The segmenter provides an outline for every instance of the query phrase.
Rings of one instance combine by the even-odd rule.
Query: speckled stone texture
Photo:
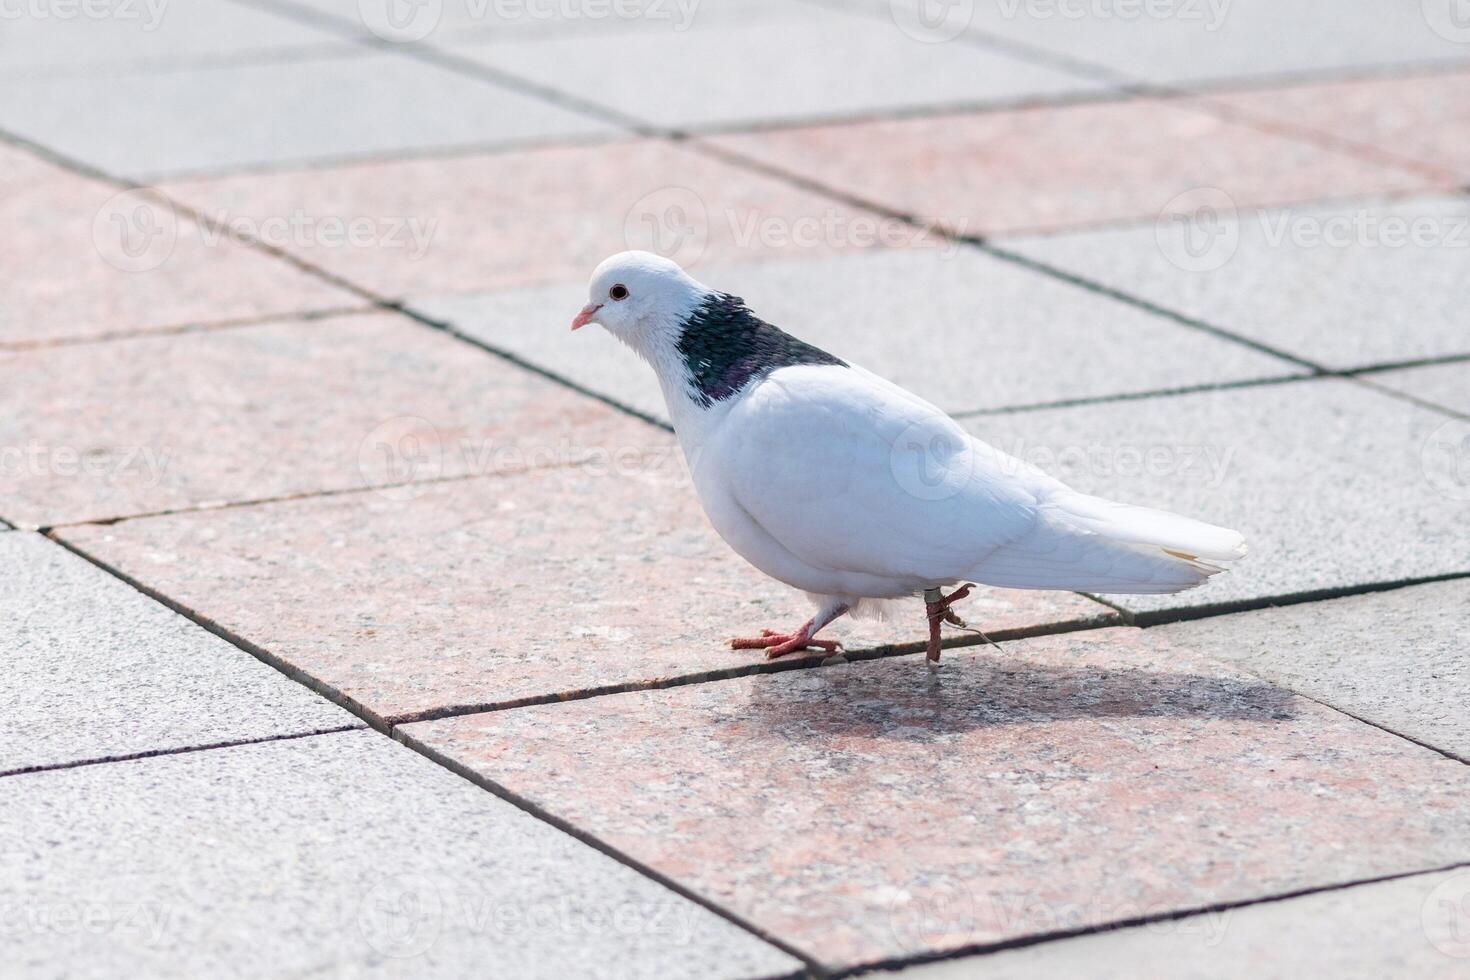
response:
[[[1153,220],[1180,194],[1206,185],[1224,188],[1240,206],[1320,199],[1447,184],[1414,169],[1373,163],[1350,154],[1222,119],[1186,101],[1140,100],[926,117],[711,137],[713,144],[858,197],[972,235],[1054,230],[1123,220]]]
[[[759,259],[782,253],[821,254],[864,245],[879,231],[903,234],[904,228],[768,177],[718,161],[707,154],[661,142],[641,141],[389,162],[285,174],[251,175],[169,185],[168,192],[212,215],[244,216],[256,221],[296,213],[364,217],[386,228],[393,219],[413,219],[427,247],[410,249],[308,238],[287,244],[288,251],[387,296],[429,295],[586,278],[604,257],[629,248],[653,249],[697,270],[701,261]],[[548,310],[536,329],[564,331],[573,312]]]
[[[964,422],[968,429],[1004,451],[1031,461],[1082,491],[1140,505],[1158,507],[1241,531],[1251,549],[1247,557],[1199,588],[1175,595],[1109,597],[1113,602],[1148,619],[1172,611],[1470,571],[1470,508],[1445,488],[1456,486],[1433,442],[1447,417],[1344,380],[1297,382],[981,418]]]
[[[1460,414],[1470,416],[1470,360],[1451,363],[1378,373],[1368,376],[1372,383],[1410,394]]]
[[[137,195],[120,196],[117,188],[70,173],[24,152],[0,143],[0,264],[10,271],[0,292],[0,347],[197,324],[206,324],[361,305],[361,299],[278,261],[205,231],[168,205]]]
[[[1442,169],[1463,179],[1470,179],[1470,70],[1390,78],[1373,78],[1214,94],[1210,101],[1251,117],[1293,127],[1299,127],[1363,146],[1366,151]]]
[[[670,446],[652,457],[609,456],[583,467],[543,470],[519,476],[415,487],[412,501],[363,494],[67,529],[63,538],[337,689],[378,716],[393,718],[453,706],[497,705],[764,663],[762,652],[729,650],[726,638],[798,626],[812,611],[801,595],[746,566],[709,528]],[[1112,615],[1105,607],[1073,594],[986,591],[960,608],[975,626],[992,631]],[[858,649],[897,642],[921,645],[928,632],[919,599],[910,600],[889,623],[838,621],[822,634]]]
[[[965,247],[944,246],[937,239],[903,250],[878,249],[838,257],[753,264],[710,264],[699,276],[714,288],[742,296],[760,316],[809,342],[882,375],[953,413],[1286,375],[1300,370],[1290,364]],[[413,301],[416,309],[644,413],[666,419],[662,395],[652,370],[600,328],[577,332],[537,329],[549,309],[574,311],[587,297],[581,278],[557,285]]]
[[[1063,980],[1133,980],[1141,976],[1188,978],[1192,980],[1234,980],[1241,977],[1413,977],[1428,980],[1449,980],[1465,976],[1465,958],[1449,955],[1466,949],[1462,926],[1470,917],[1455,901],[1470,888],[1470,871],[1419,875],[1242,908],[1215,911],[1171,921],[1037,945],[1029,948],[870,974],[873,980],[1032,980],[1038,976]]]
[[[493,969],[497,975],[544,978],[568,977],[770,976],[792,973],[800,963],[718,917],[374,732],[355,732],[11,778],[0,798],[0,904],[8,910],[7,977],[208,976],[460,977]]]
[[[150,752],[314,732],[360,724],[355,718],[269,667],[45,538],[25,532],[0,533],[0,623],[0,658],[6,667],[0,674],[0,773]]]
[[[1094,80],[1008,54],[965,44],[929,44],[896,30],[892,23],[799,4],[790,4],[791,11],[778,19],[702,20],[696,7],[688,30],[643,31],[619,36],[615,44],[603,33],[529,42],[521,35],[489,35],[489,42],[456,46],[457,53],[614,109],[643,121],[681,129],[881,114],[893,110],[1061,95],[1103,87]],[[860,73],[848,70],[857,63],[866,66]]]
[[[394,484],[576,462],[604,450],[631,452],[664,439],[655,429],[439,332],[397,316],[374,315],[276,324],[0,355],[8,382],[0,390],[0,510],[16,524],[39,526],[305,493],[372,486],[392,496]]]
[[[934,672],[906,658],[757,677],[409,725],[404,734],[672,877],[835,968],[981,944],[1470,859],[1470,770],[1459,763],[1181,648],[1158,649],[1145,631],[1115,629],[1033,639],[952,655]]]
[[[1268,209],[1249,207],[1238,197],[1235,216],[1223,210],[1199,221],[1190,233],[1207,265],[1197,270],[1184,265],[1180,225],[1149,223],[1082,233],[1006,240],[1000,246],[1323,366],[1338,369],[1470,353],[1470,332],[1457,304],[1470,258],[1470,197],[1434,194],[1391,201]]]
[[[0,126],[114,175],[154,182],[163,176],[265,166],[292,166],[416,150],[505,145],[563,137],[618,133],[613,125],[499,86],[467,80],[463,75],[418,60],[349,47],[328,57],[115,75],[101,86],[92,78],[17,78],[0,88]]]
[[[1460,580],[1158,627],[1153,635],[1237,664],[1265,678],[1414,739],[1470,761],[1470,659],[1464,627],[1470,620],[1470,580]]]
[[[1463,45],[1430,29],[1434,17],[1453,29],[1452,5],[1435,2],[1374,2],[1332,5],[1329,12],[1316,0],[1211,0],[1197,3],[1110,4],[990,3],[954,5],[955,16],[966,16],[976,34],[997,36],[1135,79],[1187,83],[1329,71],[1367,70],[1395,64],[1463,63],[1468,59]],[[895,0],[913,5],[923,0]]]
[[[155,3],[79,4],[13,4],[6,8],[5,29],[0,36],[0,76],[102,75],[122,70],[164,70],[183,64],[300,53],[346,46],[329,35],[269,11],[226,0],[190,0],[186,3]],[[106,11],[110,16],[88,15],[95,10]]]

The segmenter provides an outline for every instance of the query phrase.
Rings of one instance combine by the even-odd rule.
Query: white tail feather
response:
[[[1236,532],[1158,510],[1121,504],[1063,489],[1039,507],[1037,523],[1027,535],[989,554],[969,575],[974,581],[1001,587],[1137,594],[1179,592],[1199,585],[1222,568],[1201,559],[1229,562],[1246,554],[1244,539]]]

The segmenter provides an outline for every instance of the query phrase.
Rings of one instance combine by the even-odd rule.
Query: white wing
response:
[[[955,581],[966,576],[986,554],[1029,533],[1037,519],[1037,492],[1057,482],[971,437],[939,409],[862,369],[825,366],[795,366],[774,371],[733,406],[701,449],[701,467],[710,456],[735,501],[781,546],[814,568],[930,583]]]

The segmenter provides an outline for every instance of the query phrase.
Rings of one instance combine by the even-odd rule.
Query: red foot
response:
[[[947,597],[936,589],[932,591],[940,594],[940,600],[926,602],[926,611],[930,632],[927,650],[927,660],[938,663],[940,656],[941,622],[949,622],[958,626],[964,626],[963,622],[951,609],[952,604],[968,596],[975,586],[966,584]]]
[[[732,649],[766,649],[766,659],[774,659],[786,654],[810,648],[819,649],[832,653],[836,652],[839,646],[838,641],[814,639],[801,630],[794,633],[782,633],[767,629],[762,631],[762,636],[757,638],[735,638],[730,641]]]

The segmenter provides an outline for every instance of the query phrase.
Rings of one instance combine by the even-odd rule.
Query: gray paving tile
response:
[[[333,35],[270,12],[226,0],[189,0],[185,4],[159,0],[132,0],[126,3],[55,4],[16,3],[9,6],[0,33],[0,77],[20,75],[89,74],[126,67],[140,69],[244,57],[280,58],[329,47],[341,47],[345,42]]]
[[[776,120],[818,119],[919,106],[1015,99],[1099,88],[1098,83],[1063,71],[971,45],[931,45],[912,39],[883,21],[812,8],[805,16],[779,20],[709,21],[696,18],[688,31],[643,31],[619,36],[615,45],[598,36],[527,40],[519,38],[455,47],[456,51],[491,65],[613,107],[639,119],[663,125],[694,128]]]
[[[1470,337],[1458,299],[1470,264],[1470,199],[1456,194],[1354,205],[1234,210],[1226,188],[1199,193],[1199,211],[1188,210],[1186,222],[1164,217],[1159,222],[1071,234],[1007,239],[1000,245],[1325,366],[1340,369],[1470,352]]]
[[[868,975],[876,980],[1016,980],[1045,977],[1057,980],[1131,980],[1140,976],[1171,977],[1186,980],[1230,980],[1241,977],[1286,977],[1329,976],[1350,980],[1387,977],[1448,978],[1465,976],[1465,958],[1470,952],[1470,906],[1460,905],[1470,890],[1470,871],[1456,870],[1351,887],[1281,901],[1219,911],[987,955]]]
[[[1470,581],[1456,580],[1352,597],[1238,614],[1158,627],[1157,635],[1205,654],[1236,663],[1277,684],[1294,689],[1350,713],[1466,759],[1470,759],[1470,659],[1464,626],[1470,619]]]
[[[1470,362],[1462,361],[1372,374],[1368,377],[1373,383],[1407,393],[1455,412],[1470,416]]]
[[[1348,381],[1326,379],[983,417],[965,422],[966,426],[1004,451],[1031,461],[1081,490],[1128,502],[1167,509],[1242,531],[1252,551],[1246,558],[1198,589],[1176,595],[1109,597],[1116,604],[1138,613],[1151,613],[1470,571],[1468,487],[1454,482],[1450,461],[1438,447],[1446,428],[1461,422]]]
[[[503,3],[490,0],[443,0],[397,11],[394,20],[386,18],[391,0],[294,0],[300,6],[332,19],[343,28],[361,35],[381,37],[399,43],[423,42],[432,43],[470,36],[527,36],[581,34],[620,34],[631,30],[684,31],[694,23],[777,16],[803,16],[808,9],[789,0],[619,0],[615,3],[573,3],[550,0],[512,0]]]
[[[0,657],[6,666],[0,674],[0,772],[148,752],[325,730],[358,723],[353,716],[62,547],[34,533],[14,532],[0,535],[0,622]]]
[[[953,412],[1031,404],[1287,375],[1299,370],[1292,365],[970,249],[918,248],[906,251],[874,249],[847,256],[701,267],[697,275],[713,286],[741,295],[764,317],[807,340],[885,376]],[[634,355],[599,328],[571,334],[563,321],[585,301],[585,283],[580,280],[554,286],[423,299],[409,305],[650,416],[665,419],[662,397],[652,372]]]
[[[240,65],[116,76],[101,85],[93,78],[18,79],[0,88],[0,126],[114,174],[147,180],[164,175],[268,165],[290,165],[420,149],[506,144],[555,137],[615,132],[613,127],[538,100],[395,54],[354,55],[274,64]]]
[[[15,777],[0,795],[0,907],[7,909],[7,977],[208,976],[456,977],[485,973],[518,977],[760,976],[791,972],[800,964],[718,917],[375,732],[355,732]]]
[[[1451,3],[1383,2],[1327,5],[1319,0],[1211,0],[1132,4],[1090,3],[1057,4],[1051,0],[1018,0],[1006,3],[956,4],[948,23],[924,30],[934,37],[959,31],[967,20],[971,30],[1024,43],[1142,80],[1190,83],[1207,80],[1467,59],[1464,32],[1448,19]]]

